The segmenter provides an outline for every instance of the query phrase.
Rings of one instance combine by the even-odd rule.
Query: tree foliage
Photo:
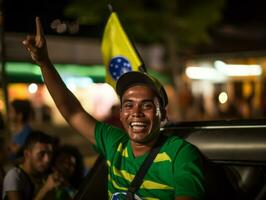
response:
[[[224,0],[173,0],[136,0],[132,1],[128,0],[117,0],[110,3],[118,14],[123,25],[127,32],[135,41],[148,42],[166,42],[169,35],[174,36],[176,43],[180,47],[185,47],[209,41],[208,28],[209,28],[221,19],[221,13],[224,4]],[[88,25],[93,25],[105,22],[109,14],[107,6],[110,1],[106,0],[95,1],[93,0],[71,0],[65,11],[66,15],[77,18],[81,24]]]

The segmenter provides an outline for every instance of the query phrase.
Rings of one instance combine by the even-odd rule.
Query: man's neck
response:
[[[25,161],[24,161],[22,165],[22,167],[26,174],[27,173],[30,177],[34,177],[39,175],[38,174],[34,172],[34,171],[31,166],[30,163],[29,163]]]
[[[157,141],[159,137],[157,137],[157,138],[149,142],[145,143],[137,143],[133,141],[131,141],[131,144],[132,152],[135,158],[136,157],[141,156],[145,154],[146,153],[150,152],[153,147]]]
[[[31,181],[33,183],[36,190],[37,191],[41,188],[44,182],[44,176],[41,174],[34,172],[29,164],[24,162],[21,167],[22,167],[22,168],[26,174],[27,174]]]

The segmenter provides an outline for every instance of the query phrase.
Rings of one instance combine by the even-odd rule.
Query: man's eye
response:
[[[143,110],[144,109],[152,109],[154,107],[153,103],[149,102],[145,103],[142,105]]]
[[[45,153],[44,152],[40,152],[36,155],[40,158],[42,158],[43,157]]]
[[[132,107],[133,106],[132,103],[128,102],[129,103],[125,103],[122,105],[124,106],[122,107],[127,109]]]

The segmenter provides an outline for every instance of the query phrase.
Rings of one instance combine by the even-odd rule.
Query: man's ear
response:
[[[23,152],[24,158],[28,158],[30,156],[30,152],[29,149],[25,149]]]
[[[165,121],[167,118],[167,113],[165,108],[162,108],[161,111],[161,121]]]
[[[164,127],[164,125],[168,122],[167,113],[165,108],[162,108],[161,111],[161,120],[160,127]]]

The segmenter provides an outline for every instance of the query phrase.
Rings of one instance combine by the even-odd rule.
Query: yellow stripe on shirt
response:
[[[141,184],[141,188],[150,189],[165,189],[169,190],[170,189],[174,189],[173,187],[163,184],[148,180],[144,180],[142,186]],[[127,172],[128,171],[122,170],[118,170],[117,168],[113,167],[112,168],[113,172],[115,176],[118,176],[123,178],[129,182],[133,182],[132,181],[135,175]]]
[[[171,158],[169,157],[167,153],[163,152],[164,153],[158,153],[158,155],[156,157],[153,162],[159,162],[168,161],[172,162]]]
[[[123,146],[121,142],[118,146],[117,151],[118,152],[122,153],[121,154],[121,156],[126,157],[128,157],[128,153],[127,148],[123,148]]]

